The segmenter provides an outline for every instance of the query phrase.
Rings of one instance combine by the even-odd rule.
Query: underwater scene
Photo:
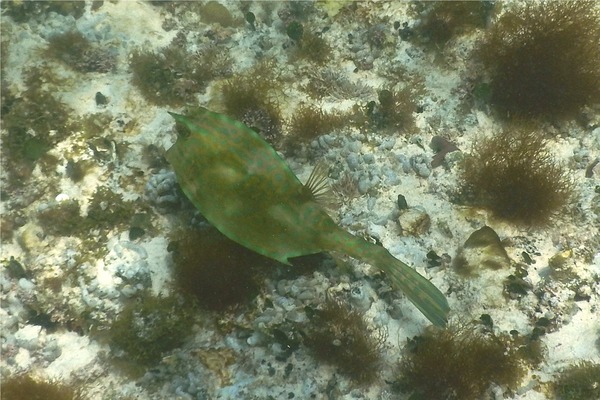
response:
[[[0,394],[2,400],[374,399],[391,400],[600,400],[600,1],[562,1],[18,1],[1,1]]]

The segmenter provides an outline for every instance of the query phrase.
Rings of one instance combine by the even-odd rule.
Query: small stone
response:
[[[55,201],[58,203],[69,200],[69,196],[68,195],[64,193],[61,193],[55,197]]]
[[[196,355],[205,366],[208,369],[220,380],[221,386],[228,386],[231,382],[231,378],[229,370],[229,366],[235,362],[236,358],[236,354],[232,349],[226,348],[209,348],[207,349],[198,349],[192,352],[192,354]]]
[[[25,278],[20,278],[18,284],[19,282],[19,287],[27,292],[32,291],[35,289],[35,284]]]
[[[18,365],[20,368],[24,369],[28,369],[32,363],[33,362],[33,358],[31,356],[29,351],[24,348],[20,347],[18,351],[14,358],[14,363]]]
[[[28,273],[27,272],[20,262],[17,261],[14,257],[15,256],[11,256],[9,261],[7,265],[6,264],[6,269],[11,277],[14,278],[18,279],[22,278],[26,278],[28,277]]]
[[[423,164],[416,164],[414,167],[414,169],[418,176],[422,177],[423,178],[428,178],[431,173],[431,171],[427,165]]]
[[[52,362],[58,358],[62,354],[62,350],[60,346],[58,344],[56,339],[52,339],[50,342],[45,345],[42,353],[43,355],[44,360],[48,362]]]
[[[302,323],[306,322],[307,319],[305,314],[297,311],[298,310],[291,310],[285,315],[286,320],[291,321],[297,323]]]
[[[424,211],[415,207],[407,210],[400,215],[398,219],[402,235],[407,236],[413,236],[418,237],[428,232],[431,225],[431,221],[429,215]]]
[[[359,162],[358,155],[354,153],[350,153],[346,158],[346,161],[350,170],[355,170],[358,168],[359,164]]]
[[[95,96],[96,105],[99,106],[105,105],[108,104],[108,100],[106,96],[104,96],[101,92],[97,92]]]
[[[347,143],[349,144],[348,145],[348,150],[353,153],[357,153],[361,150],[362,146],[361,142],[358,140]]]
[[[419,177],[426,178],[430,176],[431,172],[430,166],[428,161],[425,156],[421,155],[411,157],[410,162],[413,169]]]
[[[301,301],[305,301],[312,300],[314,299],[315,295],[312,290],[306,290],[297,295],[297,299]]]
[[[401,154],[397,154],[396,157],[396,158],[401,165],[402,167],[402,171],[405,173],[409,173],[411,170],[411,164],[409,160],[405,155]]]
[[[258,346],[264,343],[266,338],[265,335],[264,335],[259,332],[255,332],[249,337],[248,337],[246,341],[248,345],[253,347]]]
[[[42,228],[29,222],[23,230],[21,235],[18,239],[19,244],[27,251],[31,251],[36,248],[37,248],[43,244],[42,237],[43,239],[43,232]]]
[[[329,146],[327,142],[324,137],[325,136],[322,136],[317,139],[317,140],[319,147],[322,148],[326,149],[330,147]]]
[[[439,256],[437,254],[434,250],[430,250],[426,255],[427,261],[428,266],[431,268],[435,267],[439,267],[442,263],[443,259]]]
[[[399,320],[403,318],[404,316],[402,304],[398,303],[400,302],[396,300],[394,300],[387,310],[388,313],[390,317],[391,318],[395,320]]]
[[[135,295],[136,291],[137,292],[136,288],[135,288],[128,284],[125,284],[122,289],[121,287],[121,292],[125,297],[130,298]]]
[[[405,210],[409,208],[405,196],[401,194],[399,194],[397,198],[397,203],[399,211],[400,210]]]
[[[384,171],[385,181],[386,185],[390,186],[394,186],[400,184],[400,179],[396,173],[391,170],[386,170]]]
[[[248,11],[245,15],[245,19],[250,25],[253,31],[254,30],[256,29],[254,24],[255,24],[256,17],[255,16],[253,12]]]
[[[366,177],[361,177],[358,183],[358,189],[361,194],[366,194],[370,188],[371,187],[369,179]]]
[[[137,227],[133,226],[135,227],[130,228],[129,233],[129,240],[135,240],[141,237],[145,234],[145,230],[143,228]]]
[[[322,136],[322,137],[325,142],[326,143],[331,146],[335,144],[336,140],[336,137],[332,135],[328,134],[326,134]]]
[[[396,139],[391,138],[393,139],[387,139],[382,142],[380,146],[382,150],[390,150],[394,147],[396,140]]]
[[[33,352],[35,350],[39,347],[39,336],[42,328],[38,326],[32,325],[26,325],[17,331],[14,335],[18,346]]]
[[[369,197],[367,200],[367,210],[369,211],[373,211],[375,207],[377,200],[375,197]]]
[[[8,315],[2,315],[0,319],[0,322],[2,329],[3,332],[8,332],[12,330],[14,328],[18,327],[19,318],[14,315],[6,316]]]
[[[146,185],[145,190],[145,198],[156,207],[160,213],[167,213],[177,209],[181,206],[182,202],[179,196],[177,181],[175,175],[172,171],[162,170],[156,174],[151,176]]]
[[[367,311],[371,306],[372,302],[372,298],[366,293],[365,288],[358,284],[353,286],[350,290],[350,300],[355,307],[359,310],[363,311]]]

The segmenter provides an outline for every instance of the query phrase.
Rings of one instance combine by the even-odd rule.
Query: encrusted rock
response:
[[[428,232],[431,224],[431,220],[428,214],[423,210],[417,207],[413,207],[403,211],[397,219],[403,236],[420,236]]]
[[[164,213],[177,209],[181,206],[182,200],[179,195],[176,177],[173,171],[161,170],[160,172],[150,177],[145,188],[145,193],[147,200],[157,208],[159,212]]]
[[[464,244],[458,251],[453,263],[453,267],[459,274],[466,275],[476,275],[479,268],[486,268],[496,270],[510,267],[510,259],[499,237],[495,231],[488,226],[484,226],[471,234]]]

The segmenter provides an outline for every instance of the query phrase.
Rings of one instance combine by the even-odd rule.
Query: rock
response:
[[[161,170],[160,172],[151,176],[146,185],[145,190],[145,196],[148,201],[157,208],[158,211],[162,213],[167,213],[171,211],[176,210],[181,206],[182,200],[179,195],[178,186],[174,172],[165,170]]]
[[[417,175],[423,178],[426,178],[430,176],[431,172],[430,164],[426,157],[422,155],[418,155],[411,157],[410,162],[413,169]]]
[[[18,242],[24,250],[30,252],[38,248],[43,246],[43,229],[39,226],[32,223],[28,223],[24,228],[21,233],[20,237],[18,238]]]
[[[477,275],[477,270],[481,268],[486,268],[496,270],[510,267],[510,259],[499,237],[495,231],[488,226],[484,226],[471,234],[464,244],[458,251],[453,263],[453,267],[460,275]]]
[[[354,305],[356,309],[360,310],[362,312],[366,312],[371,306],[373,300],[363,285],[356,283],[358,284],[353,284],[350,290],[350,302]]]
[[[422,209],[415,207],[401,212],[398,221],[403,236],[414,236],[418,237],[429,231],[431,223],[429,215]]]
[[[375,162],[375,158],[373,154],[369,153],[363,155],[363,162],[367,164],[372,164]]]
[[[350,153],[347,157],[346,159],[348,166],[350,170],[355,170],[358,168],[359,164],[359,162],[358,155],[354,153]]]

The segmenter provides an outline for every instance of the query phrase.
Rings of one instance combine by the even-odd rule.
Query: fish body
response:
[[[415,305],[430,321],[439,326],[445,325],[449,308],[444,295],[430,282],[407,265],[394,257],[385,249],[354,236],[340,228],[321,207],[308,187],[302,184],[273,148],[255,132],[240,122],[205,109],[201,109],[192,115],[186,116],[170,113],[179,125],[181,132],[176,142],[167,152],[166,157],[173,168],[183,192],[211,224],[227,237],[256,252],[285,264],[290,264],[289,258],[327,251],[341,252],[371,264],[385,271],[395,286],[404,292]]]

